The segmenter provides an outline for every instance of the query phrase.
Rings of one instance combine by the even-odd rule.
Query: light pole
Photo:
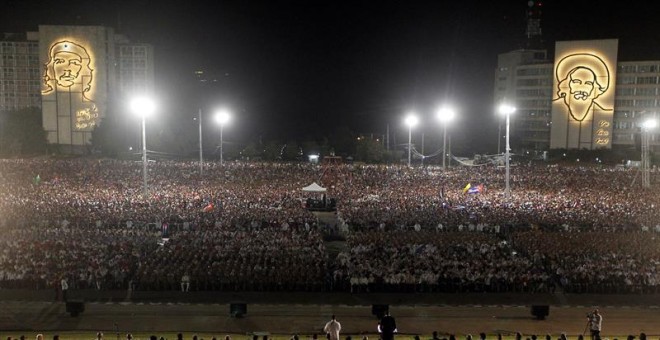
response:
[[[405,123],[408,127],[409,128],[408,149],[408,165],[410,168],[411,164],[411,152],[412,144],[411,135],[412,127],[416,125],[418,122],[418,118],[413,114],[415,113],[409,113],[407,117],[405,119]]]
[[[505,187],[505,198],[509,199],[511,194],[510,191],[510,142],[510,115],[515,112],[516,108],[508,104],[502,104],[499,108],[499,113],[506,116],[506,134],[505,157],[505,168],[506,166],[505,179],[506,182]]]
[[[198,119],[199,139],[199,168],[200,178],[202,177],[203,173],[203,154],[202,133],[202,112],[201,107],[198,112]]]
[[[230,117],[230,116],[227,110],[222,110],[217,113],[215,117],[216,121],[220,126],[220,165],[223,165],[223,129],[225,124],[229,121]]]
[[[155,104],[151,99],[144,97],[139,97],[132,100],[131,105],[131,109],[133,113],[140,116],[142,121],[142,150],[143,172],[143,192],[145,199],[148,193],[147,178],[147,165],[146,142],[146,116],[150,115],[154,112],[155,108]]]
[[[641,156],[642,160],[642,187],[646,189],[646,188],[650,188],[650,161],[649,157],[650,145],[650,132],[657,127],[658,123],[656,119],[652,118],[649,118],[642,123],[642,152]]]
[[[438,110],[437,116],[443,125],[443,149],[442,166],[443,170],[446,170],[446,162],[447,154],[446,150],[447,138],[447,125],[449,121],[453,119],[455,115],[455,111],[448,107],[443,107]]]

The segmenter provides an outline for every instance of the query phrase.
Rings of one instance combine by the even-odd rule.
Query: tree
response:
[[[343,126],[338,128],[333,134],[331,138],[331,144],[337,154],[345,157],[355,154],[356,138],[354,134],[348,127]]]
[[[356,148],[355,160],[370,163],[382,163],[385,159],[385,150],[381,142],[374,139],[368,138],[360,138],[357,143]]]
[[[40,108],[28,108],[11,111],[7,111],[0,113],[0,153],[17,155],[40,154],[45,152],[47,143],[46,133],[42,125],[42,116]]]
[[[255,142],[250,142],[240,153],[242,158],[249,161],[249,160],[253,160],[258,159],[261,157],[261,153],[258,146]]]
[[[306,155],[310,155],[314,154],[317,155],[321,154],[321,148],[317,142],[313,140],[307,140],[302,142],[302,146],[303,154]]]
[[[298,144],[298,143],[292,140],[291,140],[286,143],[286,144],[284,148],[284,151],[282,156],[283,160],[290,161],[299,161],[301,157],[301,149]]]
[[[276,141],[269,141],[264,144],[263,149],[263,159],[269,161],[277,161],[281,160],[282,156],[282,152],[283,144],[279,143]]]
[[[91,142],[93,149],[98,151],[107,156],[115,156],[123,150],[123,146],[122,139],[118,137],[119,126],[117,125],[117,121],[118,120],[106,117],[98,124],[92,132]]]

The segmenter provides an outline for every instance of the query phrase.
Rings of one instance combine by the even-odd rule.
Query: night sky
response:
[[[222,106],[230,109],[235,117],[231,128],[227,127],[227,138],[239,141],[261,136],[301,139],[323,135],[343,126],[356,132],[384,134],[387,126],[400,142],[407,137],[407,128],[402,123],[405,112],[415,109],[424,127],[416,130],[415,138],[419,138],[419,130],[437,140],[441,129],[432,114],[441,103],[452,103],[459,111],[460,119],[451,126],[455,149],[466,153],[495,151],[497,130],[492,97],[497,55],[524,46],[526,1],[236,1],[56,1],[0,0],[0,30],[4,32],[37,31],[37,24],[108,25],[135,41],[154,44],[156,54],[156,92],[162,117],[193,117],[200,106],[206,113]],[[619,38],[619,60],[660,60],[660,11],[652,1],[602,1],[548,1],[543,2],[542,28],[544,41],[551,52],[556,40]],[[192,73],[202,69],[210,81],[201,86]]]

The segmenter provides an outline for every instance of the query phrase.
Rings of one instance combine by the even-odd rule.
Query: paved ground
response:
[[[50,291],[24,291],[0,290],[0,330],[52,331],[79,330],[94,331],[103,330],[111,334],[115,331],[114,324],[122,332],[160,332],[171,331],[233,333],[268,332],[274,334],[293,334],[310,335],[318,332],[332,314],[336,314],[343,325],[345,334],[374,333],[377,320],[371,313],[371,304],[389,304],[392,315],[396,317],[400,332],[407,334],[430,334],[434,329],[442,333],[470,334],[520,331],[524,334],[552,334],[554,339],[561,331],[571,335],[582,334],[586,323],[585,315],[595,306],[599,306],[604,318],[604,336],[609,337],[645,332],[653,337],[660,335],[660,295],[643,296],[563,295],[537,294],[367,294],[303,293],[185,293],[175,292],[155,293],[135,292],[129,296],[125,291],[104,292],[88,291],[71,292],[72,298],[85,299],[85,310],[79,317],[72,317],[66,312],[64,303],[52,301],[54,294]],[[550,314],[546,320],[535,320],[529,311],[532,304],[550,304]],[[229,314],[229,302],[240,302],[248,303],[248,314],[243,318],[232,318]]]

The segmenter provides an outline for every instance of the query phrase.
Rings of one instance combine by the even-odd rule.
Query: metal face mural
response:
[[[49,51],[49,59],[45,66],[45,72],[43,77],[44,87],[41,95],[55,94],[58,101],[68,102],[70,108],[69,113],[74,115],[74,130],[85,130],[93,128],[96,124],[99,116],[97,108],[93,100],[94,88],[93,61],[87,49],[80,44],[67,40],[62,40],[51,45]]]
[[[556,59],[555,70],[555,83],[556,95],[553,99],[552,117],[551,148],[580,149],[611,148],[613,104],[613,97],[615,80],[613,74],[616,57],[616,41],[614,41],[614,57],[605,53],[561,51],[562,55]]]

